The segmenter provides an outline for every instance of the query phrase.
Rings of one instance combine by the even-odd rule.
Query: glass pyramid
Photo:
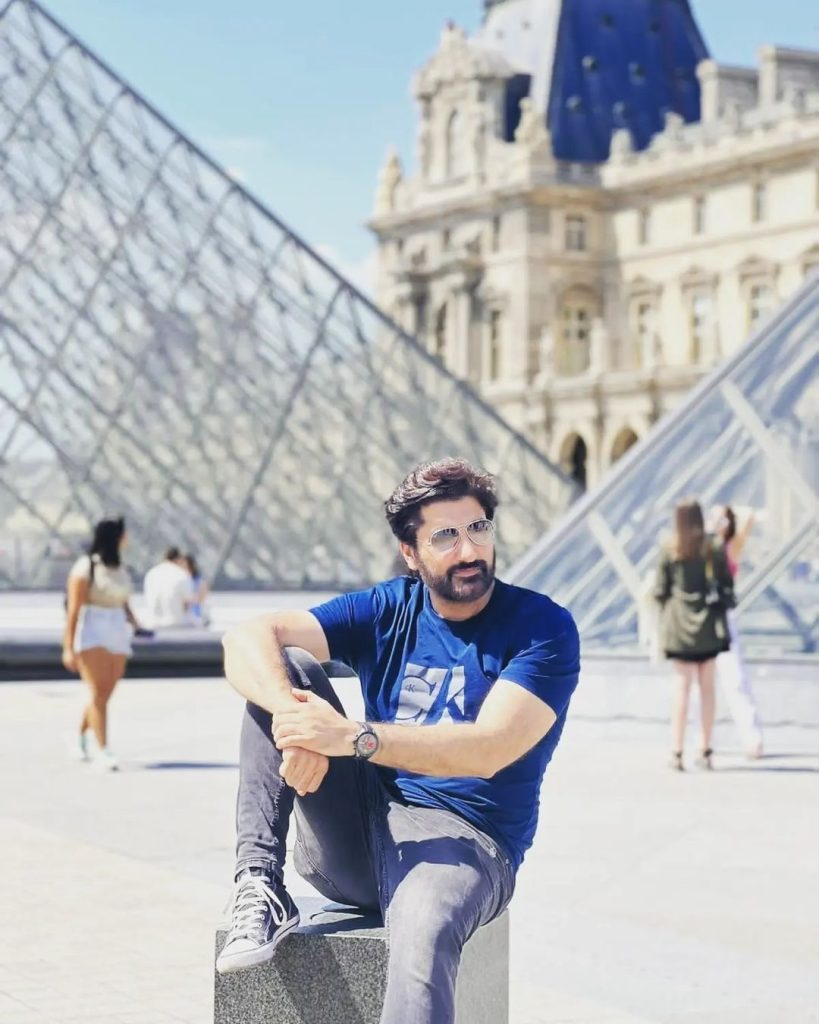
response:
[[[501,475],[504,503],[498,526],[502,557],[508,562],[529,547],[573,497],[573,484],[379,311],[34,2],[11,0],[0,15],[0,588],[62,586],[67,564],[97,518],[124,512],[130,532],[129,564],[140,573],[172,542],[194,549],[218,587],[353,586],[388,575],[395,550],[383,521],[381,502],[412,465],[425,458],[458,453]]]
[[[715,503],[756,509],[756,521],[747,543],[737,587],[743,646],[761,655],[816,651],[819,634],[819,526],[817,494],[819,487],[819,276],[815,276],[729,362],[705,379],[680,408],[664,420],[620,461],[602,484],[574,507],[573,511],[511,568],[511,580],[548,593],[575,613],[586,649],[635,648],[652,634],[653,602],[650,595],[660,536],[670,528],[673,507],[682,497],[698,497],[705,510]]]

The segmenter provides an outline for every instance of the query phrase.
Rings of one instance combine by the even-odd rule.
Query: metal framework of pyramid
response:
[[[395,557],[380,503],[415,462],[445,454],[462,454],[501,476],[500,554],[508,561],[523,552],[573,497],[573,484],[318,257],[259,202],[229,177],[35,2],[12,0],[0,15],[0,588],[61,586],[66,565],[96,519],[124,512],[132,541],[127,562],[140,573],[172,542],[192,547],[218,586],[350,586],[384,577]]]
[[[653,602],[650,595],[661,535],[670,529],[673,506],[684,497],[696,496],[706,510],[715,503],[755,509],[756,521],[748,540],[737,587],[743,646],[762,655],[816,651],[819,636],[819,276],[815,276],[728,363],[708,376],[677,411],[664,420],[619,462],[603,484],[575,506],[567,517],[511,569],[512,581],[547,592],[574,612],[586,648],[631,649],[652,635]]]

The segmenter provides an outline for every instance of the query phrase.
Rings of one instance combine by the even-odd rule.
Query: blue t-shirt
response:
[[[387,773],[407,804],[442,808],[455,812],[502,844],[517,869],[535,834],[542,776],[562,733],[568,706],[579,675],[579,637],[571,614],[545,596],[497,580],[490,601],[478,615],[460,622],[445,620],[433,609],[426,585],[410,577],[398,577],[364,591],[345,594],[312,609],[325,634],[331,657],[349,665],[360,678],[367,721],[426,726],[444,721],[473,723],[494,681],[500,677],[516,683],[548,704],[558,717],[551,730],[528,753],[487,780],[475,777],[438,778],[399,770]]]

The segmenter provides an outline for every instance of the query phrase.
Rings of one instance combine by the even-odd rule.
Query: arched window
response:
[[[564,295],[560,308],[558,343],[556,357],[556,368],[559,375],[571,376],[583,373],[589,370],[592,322],[598,314],[599,305],[594,294],[586,288],[572,288]]]
[[[434,337],[434,346],[433,355],[444,364],[446,360],[447,336],[447,307],[445,302],[439,309],[436,315]]]
[[[635,444],[639,439],[636,433],[631,429],[627,427],[619,431],[612,446],[611,457],[611,463],[613,464],[625,454],[627,450]]]
[[[561,448],[561,454],[560,461],[562,470],[575,481],[584,492],[587,486],[587,446],[583,438],[578,434],[573,432],[565,439]]]
[[[464,142],[464,132],[463,119],[458,110],[454,110],[447,123],[445,151],[446,162],[445,171],[447,179],[458,178],[465,173],[466,148]]]

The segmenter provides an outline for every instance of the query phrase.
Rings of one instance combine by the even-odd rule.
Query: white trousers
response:
[[[739,733],[742,744],[747,752],[754,753],[762,746],[762,729],[758,711],[750,685],[749,673],[744,662],[734,614],[729,610],[727,614],[727,620],[731,643],[731,649],[718,655],[716,668],[718,683],[728,704],[729,710]]]

